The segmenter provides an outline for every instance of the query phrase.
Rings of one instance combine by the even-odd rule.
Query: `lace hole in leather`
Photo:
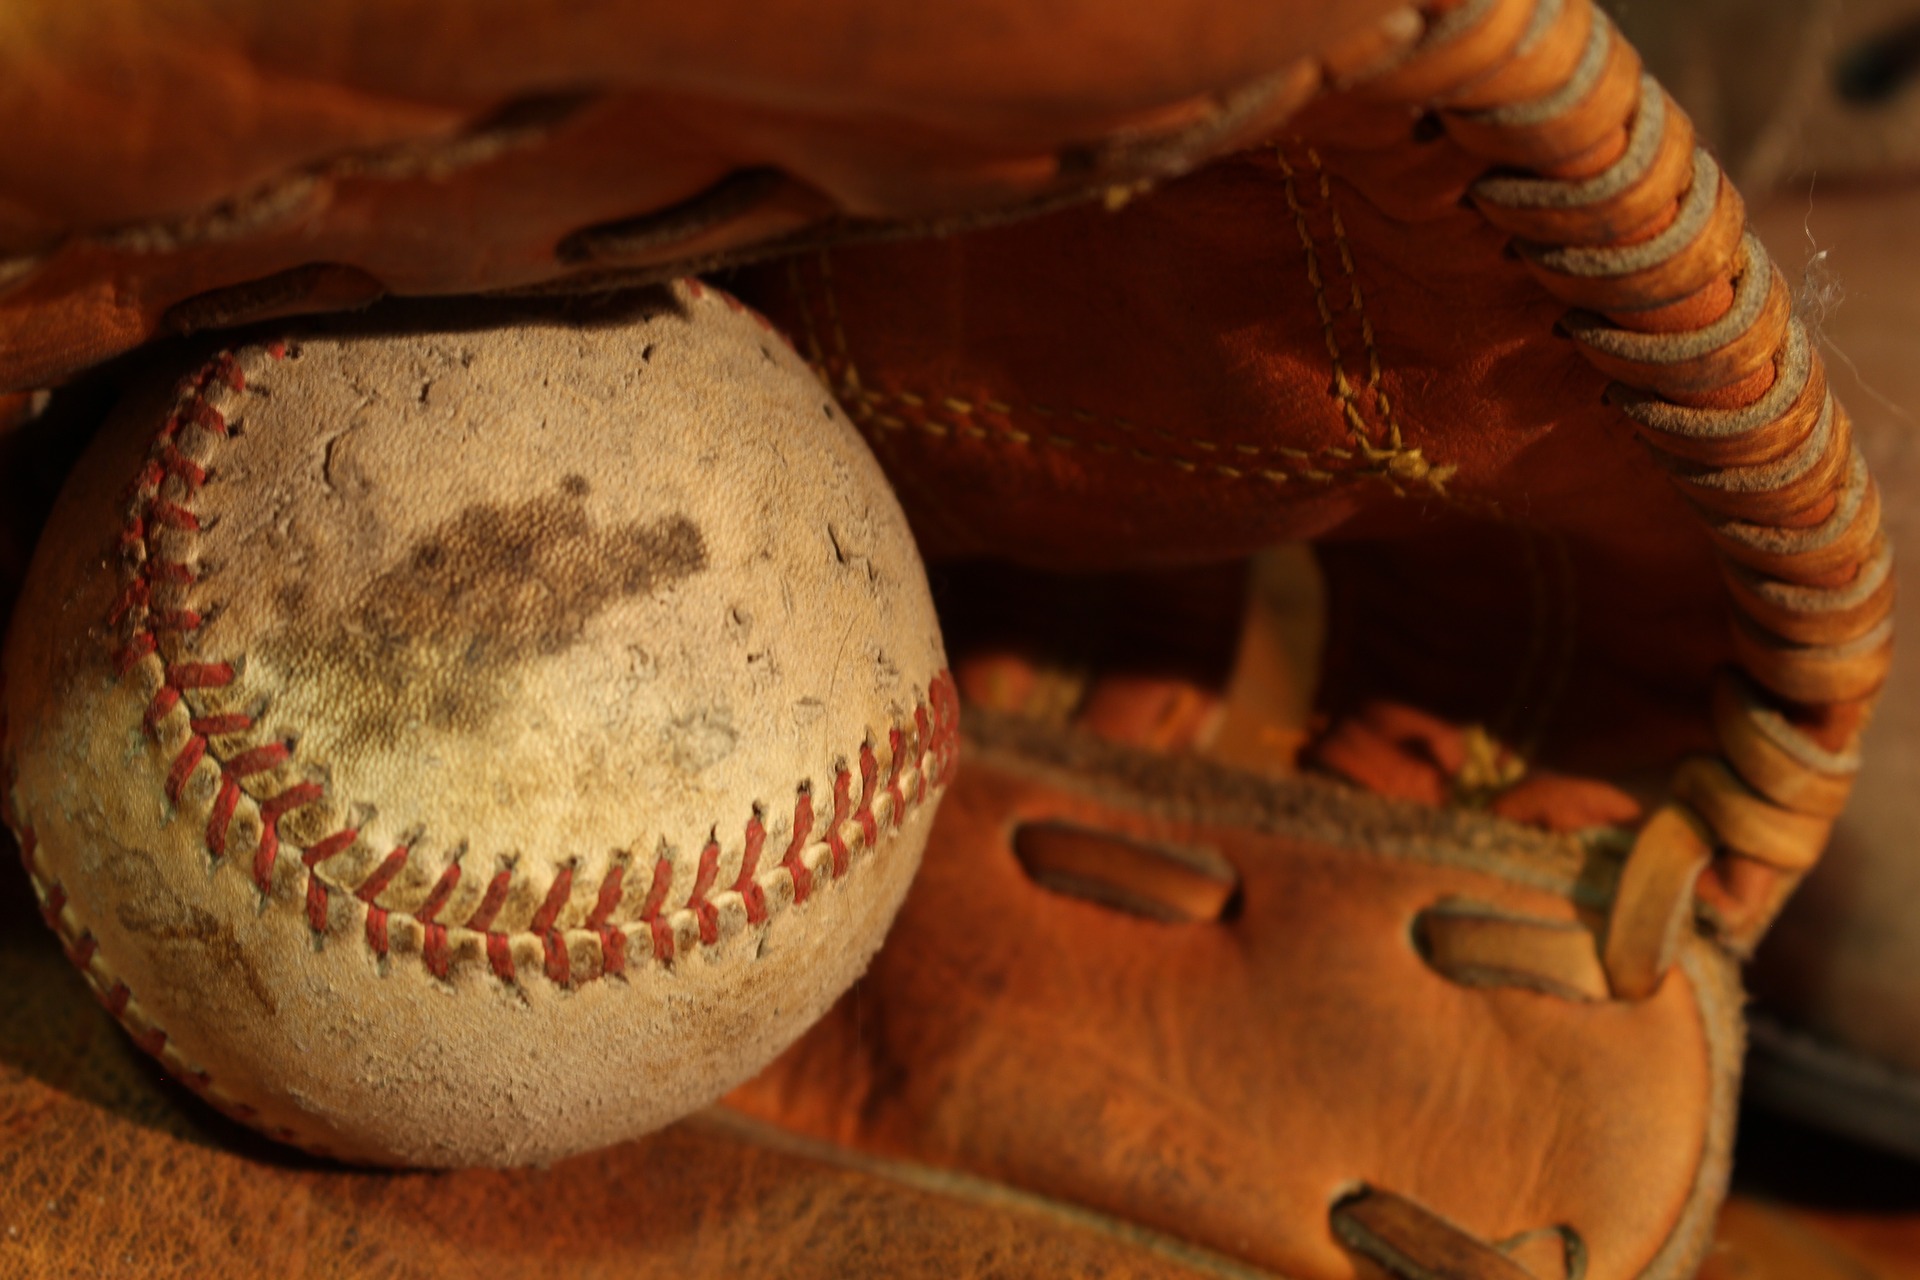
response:
[[[1042,888],[1145,919],[1166,923],[1228,922],[1238,917],[1241,907],[1241,883],[1236,869],[1219,853],[1211,848],[1140,840],[1061,821],[1025,823],[1016,829],[1012,843],[1015,855],[1026,875]]]

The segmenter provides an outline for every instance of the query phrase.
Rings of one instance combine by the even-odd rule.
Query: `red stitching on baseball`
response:
[[[602,975],[623,975],[625,967],[625,934],[608,922],[622,897],[626,863],[616,861],[602,882],[594,909],[586,923],[587,928],[599,937],[602,949]]]
[[[161,447],[160,465],[165,473],[177,477],[191,491],[196,491],[204,484],[209,473],[207,469],[194,462],[179,451],[176,445],[170,442]]]
[[[390,852],[380,865],[355,891],[355,896],[368,906],[365,933],[368,944],[377,957],[384,959],[388,952],[388,910],[378,905],[376,899],[404,866],[410,852],[408,847],[402,846]]]
[[[369,947],[379,959],[385,959],[389,950],[388,927],[389,910],[369,902],[364,927],[365,938]]]
[[[311,868],[351,847],[358,837],[359,833],[357,829],[344,829],[320,840],[306,849],[302,856],[302,861],[305,866]],[[457,873],[457,865],[449,870]]]
[[[175,431],[182,425],[191,425],[205,430],[224,439],[230,435],[227,419],[203,399],[197,399],[184,409],[174,423]]]
[[[604,976],[623,977],[625,973],[626,935],[619,927],[608,925],[598,931],[602,947],[602,972]]]
[[[280,842],[279,822],[287,813],[318,802],[325,797],[323,788],[317,783],[303,782],[295,784],[259,805],[262,828],[254,862],[255,881],[263,894],[270,893],[274,867]],[[237,775],[242,773],[236,763],[228,767]]]
[[[189,588],[199,582],[190,559],[162,559],[148,542],[163,530],[202,531],[206,521],[187,504],[213,474],[213,467],[183,454],[179,442],[189,427],[223,440],[234,435],[231,419],[206,398],[219,383],[243,391],[247,382],[237,360],[224,353],[183,384],[183,400],[166,421],[132,492],[123,538],[130,581],[111,612],[125,639],[115,661],[124,675],[150,656],[162,656],[161,682],[144,711],[142,726],[158,740],[188,693],[233,685],[238,673],[231,662],[197,660],[161,643],[164,636],[201,629],[205,615],[173,599],[157,599],[156,586]],[[833,815],[818,833],[810,786],[797,788],[790,837],[779,865],[791,880],[795,905],[807,902],[816,886],[804,852],[815,838],[827,843],[834,879],[847,873],[852,859],[849,822],[870,850],[880,837],[875,799],[888,796],[890,829],[950,776],[957,731],[957,701],[949,674],[940,672],[905,722],[886,728],[890,763],[883,788],[872,737],[859,750],[857,803],[854,771],[843,765],[835,769]],[[291,779],[272,796],[255,797],[245,788],[293,763],[295,752],[288,743],[271,742],[242,748],[219,764],[219,784],[211,803],[204,843],[211,857],[224,860],[241,805],[253,801],[261,824],[251,868],[256,886],[270,895],[281,838],[279,818],[327,798],[321,782]],[[174,752],[165,782],[168,796],[179,804],[199,763],[213,755],[209,740],[231,738],[258,727],[251,715],[189,708],[184,741]],[[570,866],[557,873],[528,932],[541,940],[548,978],[563,984],[574,981],[561,918],[577,877]],[[585,926],[601,944],[600,976],[624,975],[627,934],[612,917],[623,895],[625,863],[617,860],[605,874]],[[497,872],[464,929],[483,935],[489,966],[504,982],[516,980],[511,934],[492,928],[512,889],[513,869]],[[438,920],[461,876],[458,861],[448,866],[414,917],[424,930],[423,963],[433,976],[445,979],[452,961],[450,927]],[[303,914],[316,934],[327,929],[332,887],[318,872],[321,864],[354,846],[358,830],[341,830],[299,852],[306,873]],[[718,943],[721,905],[713,900],[724,851],[716,829],[703,849],[683,908],[692,912],[702,946]],[[758,805],[745,825],[742,865],[729,888],[741,897],[749,924],[764,925],[770,910],[760,874],[768,832]],[[648,926],[656,960],[672,964],[676,953],[671,858],[660,857],[638,920]],[[368,941],[378,956],[387,953],[389,911],[374,900],[406,863],[407,849],[396,850],[350,894],[366,905]],[[695,298],[725,295],[689,284]],[[283,359],[285,344],[275,344],[269,354]]]
[[[663,963],[671,963],[674,957],[674,939],[669,923],[660,919],[660,911],[671,885],[673,866],[669,859],[663,856],[656,860],[651,884],[640,915],[640,920],[648,925],[651,933],[655,958]]]
[[[456,862],[448,865],[420,909],[415,914],[415,918],[423,924],[431,924],[450,898],[460,879],[462,866]]]
[[[859,760],[861,788],[861,804],[854,818],[862,833],[867,847],[871,847],[877,842],[878,834],[874,811],[875,789],[878,776],[878,763],[870,741],[862,745]],[[846,867],[836,864],[836,877],[844,873]]]
[[[480,906],[465,926],[470,930],[485,934],[485,948],[491,968],[503,981],[512,982],[516,978],[510,950],[506,944],[506,935],[492,932],[491,925],[506,900],[511,887],[511,870],[502,869],[491,881]]]
[[[449,976],[451,956],[449,951],[447,926],[436,922],[427,922],[424,926],[423,949],[423,960],[429,972],[437,979],[444,980]]]
[[[170,501],[156,499],[150,503],[148,510],[149,519],[154,523],[168,527],[192,531],[200,531],[203,526],[195,513]]]
[[[180,691],[172,686],[164,684],[154,695],[143,718],[143,728],[150,734],[157,734],[157,726],[181,701]]]
[[[570,895],[574,872],[573,866],[562,866],[530,925],[530,931],[542,939],[546,975],[558,985],[568,985],[571,978],[571,963],[563,940],[556,927],[559,915]]]
[[[903,820],[906,803],[900,786],[904,761],[904,738],[898,727],[889,730],[889,748],[891,760],[885,791],[892,801],[890,808],[892,829],[898,830]]]
[[[324,883],[317,876],[308,876],[306,880],[306,895],[305,900],[306,912],[310,928],[317,934],[325,933],[328,920],[328,894]]]
[[[108,626],[116,626],[134,608],[148,604],[150,593],[149,581],[144,578],[137,578],[128,585],[109,612]]]
[[[443,909],[459,882],[461,874],[461,865],[456,861],[448,865],[414,918],[424,927],[423,960],[432,976],[443,980],[447,977],[450,961],[447,927],[437,921],[438,913]]]
[[[850,854],[842,833],[843,825],[850,817],[852,774],[844,766],[836,771],[834,790],[834,804],[832,816],[829,821],[828,840],[831,856],[832,875],[836,880],[845,873],[849,864]]]
[[[757,881],[758,866],[767,834],[757,805],[747,824],[741,868],[732,889],[742,897],[749,924],[756,925],[763,923],[767,915],[764,891]]]
[[[782,866],[788,870],[794,887],[794,900],[796,904],[804,904],[812,892],[812,873],[803,860],[803,851],[814,824],[814,818],[810,785],[803,784],[797,795],[790,844],[782,859]]]
[[[928,714],[925,705],[917,705],[914,714],[918,745],[914,768],[916,783],[916,795],[914,801],[916,805],[924,802],[928,785],[924,765],[932,745]]]
[[[511,886],[511,870],[502,870],[491,880],[480,905],[466,923],[466,928],[471,931],[484,933],[490,929],[493,921],[504,904]]]
[[[942,671],[929,687],[929,698],[933,702],[934,734],[937,746],[936,754],[937,782],[942,785],[948,782],[958,761],[960,722],[960,710],[957,686],[948,672]]]
[[[227,850],[227,836],[242,793],[237,781],[231,775],[224,775],[210,813],[205,836],[205,843],[211,856],[217,860],[225,857]]]
[[[155,653],[157,648],[157,640],[151,632],[136,633],[115,657],[116,675],[124,676],[144,658]]]
[[[50,927],[55,927],[59,916],[66,903],[66,891],[57,881],[50,890],[41,908],[41,914]]]
[[[291,754],[284,743],[273,742],[245,750],[226,763],[225,772],[235,777],[243,778],[271,770],[286,762]]]
[[[207,745],[205,738],[199,735],[191,735],[176,756],[165,780],[165,790],[170,802],[179,803],[181,791],[193,772],[205,755]]]
[[[411,851],[408,846],[400,846],[389,853],[376,870],[365,879],[355,891],[355,896],[365,903],[371,904],[399,873],[404,867]]]
[[[486,952],[493,971],[503,982],[512,983],[517,979],[508,936],[499,932],[489,932],[486,936]]]
[[[702,945],[713,945],[718,939],[718,909],[711,902],[709,896],[718,873],[718,866],[721,850],[716,836],[710,836],[702,851],[696,872],[695,883],[688,899],[688,907],[695,913]]]
[[[182,663],[169,666],[166,670],[166,682],[183,691],[190,690],[223,687],[232,683],[235,672],[229,663]]]

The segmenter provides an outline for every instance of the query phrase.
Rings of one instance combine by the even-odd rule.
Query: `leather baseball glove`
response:
[[[1911,181],[1920,168],[1914,16],[1908,7],[1879,0],[1847,0],[1836,4],[1785,4],[1759,14],[1699,5],[1640,10],[1629,16],[1651,62],[1685,86],[1686,106],[1709,130],[1755,200],[1754,227],[1773,248],[1856,415],[1859,441],[1883,490],[1895,552],[1912,545],[1920,382],[1912,356],[1920,317],[1920,246],[1906,230],[1920,204]],[[1816,878],[1794,899],[1756,958],[1748,1095],[1807,1123],[1912,1157],[1920,1156],[1920,996],[1910,977],[1920,965],[1920,936],[1908,923],[1915,886],[1909,847],[1920,761],[1912,691],[1920,670],[1908,652],[1894,662],[1880,714],[1866,735],[1859,783]],[[1752,58],[1754,37],[1768,58]],[[1897,610],[1916,607],[1911,591]]]
[[[349,1172],[265,1148],[154,1083],[38,938],[8,930],[0,1033],[4,1258],[52,1273],[283,1268],[336,1272],[932,1274],[1675,1277],[1694,1274],[1725,1188],[1742,1033],[1737,965],[1818,853],[1852,779],[1855,740],[1890,660],[1888,563],[1875,486],[1740,198],[1614,26],[1585,0],[1480,0],[1430,5],[901,6],[848,0],[810,7],[629,7],[558,21],[524,6],[197,10],[165,32],[49,2],[6,50],[13,118],[44,122],[8,135],[0,378],[16,409],[5,466],[26,531],[121,352],[160,336],[417,293],[597,289],[752,261],[726,278],[810,358],[887,467],[934,571],[968,714],[966,756],[899,924],[863,984],[768,1072],[698,1121],[548,1170],[404,1177]],[[32,894],[83,963],[84,941],[30,865]],[[1271,549],[1309,541],[1318,569]]]

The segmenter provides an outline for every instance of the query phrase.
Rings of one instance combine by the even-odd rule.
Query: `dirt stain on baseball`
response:
[[[328,695],[342,715],[336,757],[393,748],[415,727],[465,734],[480,733],[502,709],[515,671],[530,661],[561,654],[580,641],[590,621],[615,601],[650,595],[706,570],[709,556],[701,530],[683,514],[598,528],[587,513],[588,480],[568,475],[554,493],[511,504],[472,504],[417,539],[401,558],[368,582],[351,606],[332,619],[313,619],[303,593],[281,601],[289,625],[261,650],[272,666]]]
[[[141,902],[122,902],[116,912],[119,924],[125,931],[161,944],[189,948],[199,953],[209,970],[238,990],[243,988],[266,1016],[277,1015],[277,1002],[231,927],[206,909],[186,903],[157,877],[147,877],[149,895]],[[128,855],[152,863],[152,855],[136,851]]]

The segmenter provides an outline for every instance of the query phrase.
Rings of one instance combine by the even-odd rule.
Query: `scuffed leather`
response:
[[[1484,165],[1404,112],[1338,95],[1313,106],[1271,143],[1215,163],[1115,212],[1088,207],[956,238],[842,248],[750,270],[745,290],[792,334],[873,441],[930,556],[999,556],[1057,571],[1188,565],[1242,555],[1287,538],[1315,538],[1329,577],[1329,636],[1321,705],[1338,712],[1380,695],[1491,727],[1503,739],[1560,767],[1615,777],[1666,769],[1685,752],[1710,747],[1702,690],[1729,653],[1723,586],[1697,520],[1606,397],[1607,383],[1554,328],[1565,307],[1543,291],[1463,196]]]
[[[1526,991],[1459,987],[1426,966],[1411,940],[1419,911],[1461,897],[1541,919],[1573,919],[1578,846],[1479,818],[1429,811],[1314,782],[1262,785],[1235,774],[989,723],[998,743],[974,741],[891,944],[837,1011],[732,1101],[754,1115],[836,1143],[1046,1190],[1300,1280],[1352,1274],[1326,1223],[1333,1202],[1361,1182],[1409,1196],[1486,1241],[1564,1223],[1586,1241],[1590,1278],[1690,1274],[1724,1181],[1739,998],[1728,961],[1702,942],[1651,1001],[1580,1004]],[[1240,913],[1223,922],[1169,926],[1047,891],[1025,878],[1007,843],[1022,823],[1063,820],[1112,836],[1218,851],[1241,876]]]
[[[477,292],[634,271],[658,277],[793,237],[979,216],[1178,172],[1271,128],[1321,83],[1315,55],[1393,9],[1392,0],[1115,4],[1076,0],[914,3],[676,4],[639,0],[572,8],[510,0],[471,5],[422,0],[366,5],[184,1],[160,7],[36,0],[12,7],[0,45],[0,390],[50,385],[161,330],[361,304],[383,293]]]
[[[27,885],[9,854],[0,890],[0,1275],[27,1277],[237,1277],[263,1274],[421,1280],[453,1274],[492,1278],[563,1275],[620,1280],[762,1273],[831,1280],[860,1274],[935,1278],[1071,1274],[1078,1268],[1145,1280],[1185,1280],[1215,1273],[1042,1202],[1013,1208],[990,1188],[904,1178],[894,1171],[733,1122],[697,1120],[648,1139],[542,1170],[399,1176],[348,1171],[268,1143],[214,1115],[160,1077],[100,1008],[29,909]]]
[[[1650,1002],[1581,1004],[1522,990],[1458,987],[1427,968],[1410,941],[1416,913],[1458,895],[1547,918],[1576,918],[1578,846],[1490,821],[1422,810],[1316,782],[1281,784],[990,722],[943,807],[923,874],[872,974],[832,1015],[730,1105],[755,1123],[702,1120],[639,1144],[533,1171],[371,1178],[252,1148],[172,1091],[159,1092],[38,931],[8,927],[0,992],[0,1111],[12,1140],[0,1154],[0,1217],[21,1231],[0,1246],[53,1271],[130,1257],[168,1272],[218,1273],[240,1256],[389,1275],[429,1274],[457,1257],[477,1274],[712,1272],[750,1260],[791,1273],[1031,1273],[1218,1274],[1226,1262],[1294,1280],[1353,1275],[1326,1222],[1333,1201],[1362,1181],[1410,1196],[1490,1241],[1561,1224],[1581,1234],[1592,1278],[1686,1275],[1706,1242],[1725,1171],[1739,1000],[1727,960],[1701,943]],[[1024,877],[1005,842],[1018,822],[1059,818],[1138,840],[1202,844],[1227,857],[1243,881],[1241,909],[1226,922],[1168,926],[1045,890]],[[118,1195],[125,1185],[164,1186],[166,1195]]]
[[[824,1025],[794,1060],[738,1099],[757,1113],[849,1150],[892,1152],[911,1163],[989,1170],[1029,1188],[1137,1215],[1238,1257],[1292,1258],[1311,1274],[1351,1275],[1351,1264],[1324,1232],[1326,1206],[1348,1178],[1404,1179],[1394,1190],[1421,1196],[1474,1232],[1532,1230],[1554,1220],[1591,1221],[1591,1240],[1605,1240],[1603,1274],[1631,1274],[1672,1239],[1685,1242],[1670,1259],[1676,1275],[1702,1237],[1698,1216],[1717,1193],[1708,1152],[1721,1120],[1707,1032],[1695,1006],[1692,973],[1676,975],[1658,1001],[1642,1006],[1563,1007],[1532,993],[1433,988],[1403,925],[1429,891],[1456,886],[1566,916],[1577,914],[1564,900],[1489,873],[1400,861],[1372,842],[1378,829],[1348,816],[1309,841],[1243,826],[1222,807],[1192,804],[1177,819],[1156,813],[1163,799],[1116,798],[1105,783],[1024,776],[1030,769],[985,767],[977,782],[964,780],[975,836],[936,851],[939,883],[964,882],[952,901],[968,906],[1015,904],[1030,927],[1007,938],[1003,918],[972,915],[964,937],[940,924],[941,911],[913,904],[909,913],[933,921],[925,956],[882,960],[883,983]],[[1455,205],[1469,176],[1450,144],[1419,141],[1402,116],[1381,133],[1347,137],[1334,127],[1318,137],[1362,281],[1394,401],[1429,470],[1340,481],[1328,495],[1301,504],[1243,497],[1239,485],[1201,484],[1170,465],[1112,482],[1115,472],[1077,472],[1059,456],[995,441],[1011,462],[970,470],[933,451],[917,462],[890,462],[926,535],[950,550],[973,536],[928,533],[929,504],[912,492],[915,475],[951,484],[989,534],[986,547],[1056,564],[1216,557],[1287,534],[1325,533],[1345,521],[1351,566],[1335,614],[1346,619],[1336,649],[1349,677],[1440,709],[1517,707],[1562,756],[1604,765],[1663,763],[1701,737],[1694,706],[1701,676],[1724,652],[1710,567],[1698,544],[1677,537],[1683,511],[1599,400],[1603,381],[1549,335],[1556,308],[1500,252],[1500,239]],[[1193,437],[1188,419],[1146,420],[1145,414],[1171,403],[1207,424],[1245,432],[1231,441],[1266,448],[1348,448],[1345,470],[1364,471],[1375,461],[1352,447],[1333,395],[1334,379],[1296,225],[1268,151],[1197,176],[1185,196],[1171,190],[1046,230],[1034,222],[1028,247],[975,275],[899,270],[890,284],[921,311],[906,318],[909,337],[965,358],[986,347],[1009,366],[1028,356],[1039,376],[1006,384],[1044,394],[1075,378],[1111,397],[1098,408],[1184,441]],[[266,230],[215,222],[216,234],[157,254],[149,247],[75,241],[40,258],[52,244],[18,241],[27,257],[9,299],[19,301],[7,350],[21,353],[8,385],[29,385],[60,376],[149,335],[179,302],[208,302],[205,291],[266,278],[272,287],[172,313],[184,325],[360,300],[393,286],[383,270],[424,289],[479,287],[473,263],[508,263],[485,284],[551,277],[553,251],[580,227],[659,208],[668,197],[657,187],[598,200],[609,183],[652,181],[651,172],[606,166],[607,134],[628,140],[648,131],[614,112],[598,116],[565,100],[525,104],[485,129],[471,127],[480,116],[448,114],[398,138],[403,158],[418,151],[407,139],[478,133],[480,162],[424,182],[328,173],[320,189],[337,222],[301,209],[283,223],[272,205],[247,206]],[[1154,945],[1120,949],[1114,940],[1138,922],[1110,920],[1082,902],[1030,899],[1040,891],[990,864],[1005,835],[993,822],[1027,803],[1060,805],[1131,830],[1206,832],[1245,857],[1252,876],[1300,871],[1300,902],[1269,892],[1259,902],[1274,913],[1220,928],[1235,939],[1252,935],[1250,920],[1288,923],[1299,936],[1262,935],[1230,987],[1191,974],[1177,988],[1155,987]],[[520,1250],[507,1226],[528,1220],[494,1207],[494,1222],[477,1222],[488,1195],[517,1207],[549,1190],[562,1200],[574,1184],[541,1186],[525,1175],[534,1192],[510,1191],[498,1180],[441,1211],[488,1247],[464,1248],[462,1263],[495,1251],[526,1270],[593,1253],[592,1232],[607,1217],[629,1230],[630,1207],[583,1219],[564,1217],[567,1248],[542,1235],[543,1248]],[[1252,981],[1258,965],[1290,953],[1301,970],[1294,983],[1328,981],[1340,1036],[1298,1035],[1279,1044],[1291,1078],[1269,1069],[1275,1051],[1235,1026],[1275,1028],[1288,1012]],[[724,253],[834,216],[812,190],[785,193],[707,239],[577,272],[655,270],[675,253]],[[1058,156],[1039,166],[983,167],[943,209],[967,211],[1052,192]],[[361,1223],[352,1247],[385,1250],[376,1260],[410,1256],[420,1220],[437,1216],[427,1191],[398,1223],[382,1217],[368,1183],[354,1183]],[[516,128],[546,120],[592,122],[606,134],[580,134],[572,177],[560,182],[511,145]],[[1375,1015],[1409,992],[1365,981],[1374,972],[1415,983],[1461,1024],[1435,1019],[1414,1029],[1456,1055],[1405,1056],[1402,1025]],[[1358,326],[1343,295],[1339,239],[1321,206],[1309,231],[1347,353],[1347,376],[1359,377]],[[1337,1127],[1326,1119],[1325,1097],[1360,1107],[1375,1080],[1420,1081],[1407,1097],[1433,1103],[1412,1120],[1387,1108]],[[340,1195],[328,1175],[306,1171],[297,1183],[254,1172],[258,1185],[277,1190],[274,1211]],[[1547,522],[1548,536],[1525,533],[1477,508],[1462,510],[1422,479],[1434,464],[1461,468],[1442,482],[1453,494],[1499,501],[1520,524]],[[1028,269],[1024,318],[1009,282],[1002,311],[968,313],[968,293],[1003,269]],[[1591,1197],[1572,1153],[1584,1141],[1617,1153],[1611,1191]],[[674,200],[708,189],[733,169],[710,161],[670,172]],[[781,1238],[790,1255],[838,1248],[840,1225],[809,1218],[803,1233]],[[1581,1056],[1606,1053],[1622,1023],[1621,1041],[1647,1054],[1605,1080]],[[906,1209],[900,1255],[915,1260],[918,1231],[946,1217],[916,1201]],[[1014,1030],[976,1021],[953,1028],[939,1014],[953,991],[970,994],[957,1016],[1015,1014]],[[702,1240],[730,1241],[749,1210],[737,1209],[701,1215]],[[644,1194],[665,1158],[600,1166]],[[66,1102],[40,1092],[21,1107],[61,1125],[82,1124]],[[1593,1086],[1575,1102],[1555,1078],[1524,1074],[1548,1061],[1567,1064],[1568,1079]],[[1025,1125],[975,1113],[958,1099],[1003,1098]],[[207,1166],[165,1145],[149,1167],[187,1168],[187,1185]],[[963,1047],[975,1033],[1027,1066],[1021,1073]],[[1319,191],[1312,161],[1295,153],[1296,194],[1310,203]],[[902,185],[943,190],[934,166],[899,165]],[[1045,963],[1010,980],[997,946]],[[1563,1030],[1529,1039],[1525,1011],[1537,1008]],[[1170,1090],[1139,1063],[1192,1068]],[[847,1077],[814,1083],[796,1063],[824,1062]],[[1147,1044],[1158,1054],[1123,1057],[1103,1048],[1116,1033],[1131,1047]],[[1187,1042],[1239,1050],[1220,1059],[1183,1056]],[[861,194],[823,164],[814,170],[822,187]],[[147,1154],[123,1129],[107,1135],[107,1149]],[[586,188],[592,217],[553,211]],[[1567,683],[1567,652],[1583,659],[1593,680]],[[1494,1124],[1465,1105],[1489,1094],[1500,1103]],[[970,319],[928,339],[929,314]],[[978,237],[914,252],[978,253]],[[33,1185],[72,1175],[46,1173],[57,1165],[22,1165]],[[1567,690],[1585,708],[1556,719],[1551,706]],[[1323,1091],[1281,1093],[1274,1080],[1323,1082]],[[1064,1099],[1046,1076],[1092,1083]],[[1328,965],[1326,947],[1379,967]],[[290,275],[311,264],[315,244],[332,260],[324,271]],[[1324,1140],[1318,1147],[1286,1149],[1274,1134]],[[175,1228],[204,1247],[198,1258],[218,1258],[221,1245]],[[455,1181],[402,1181],[388,1196]],[[867,191],[857,216],[892,207]],[[1247,1164],[1218,1157],[1208,1139],[1237,1156],[1259,1147]],[[1362,393],[1361,412],[1372,415],[1380,404],[1371,387]],[[487,237],[496,226],[504,240],[538,247],[524,253]],[[1089,1025],[1094,1014],[1122,1009],[1119,1032],[1109,1019]],[[1157,437],[1139,449],[1167,457],[1168,441]],[[1561,1117],[1582,1130],[1558,1146]],[[861,1021],[878,1009],[902,1030]],[[1168,57],[1163,27],[1154,27],[1156,57]],[[1131,193],[1114,167],[1114,204]],[[1036,1082],[1051,1111],[1023,1098]],[[298,183],[278,190],[290,201],[307,198]],[[1293,1213],[1275,1213],[1273,1195],[1282,1190]],[[847,1096],[872,1102],[871,1115],[849,1108]],[[283,173],[287,160],[278,156],[258,172]],[[513,198],[488,204],[496,180]],[[1512,1085],[1522,1078],[1539,1085],[1540,1098]],[[1294,1166],[1301,1149],[1318,1162],[1310,1170]],[[1532,644],[1544,615],[1550,644]],[[989,1133],[1006,1139],[997,1153],[986,1150]],[[973,391],[990,398],[998,385],[985,381]],[[416,159],[402,158],[391,170],[404,175]],[[1435,1116],[1437,1137],[1416,1139]],[[1066,928],[1032,928],[1057,916]],[[687,118],[662,115],[687,134]],[[1578,1197],[1580,1219],[1562,1206]],[[1032,1007],[1065,1016],[1035,1019]],[[231,180],[222,190],[259,189]],[[318,162],[304,151],[293,168]],[[1530,1120],[1550,1116],[1544,1135]],[[1212,461],[1180,452],[1183,463]],[[976,859],[989,873],[969,875]],[[1214,445],[1230,437],[1199,434]],[[1081,429],[1063,421],[1063,437]]]

